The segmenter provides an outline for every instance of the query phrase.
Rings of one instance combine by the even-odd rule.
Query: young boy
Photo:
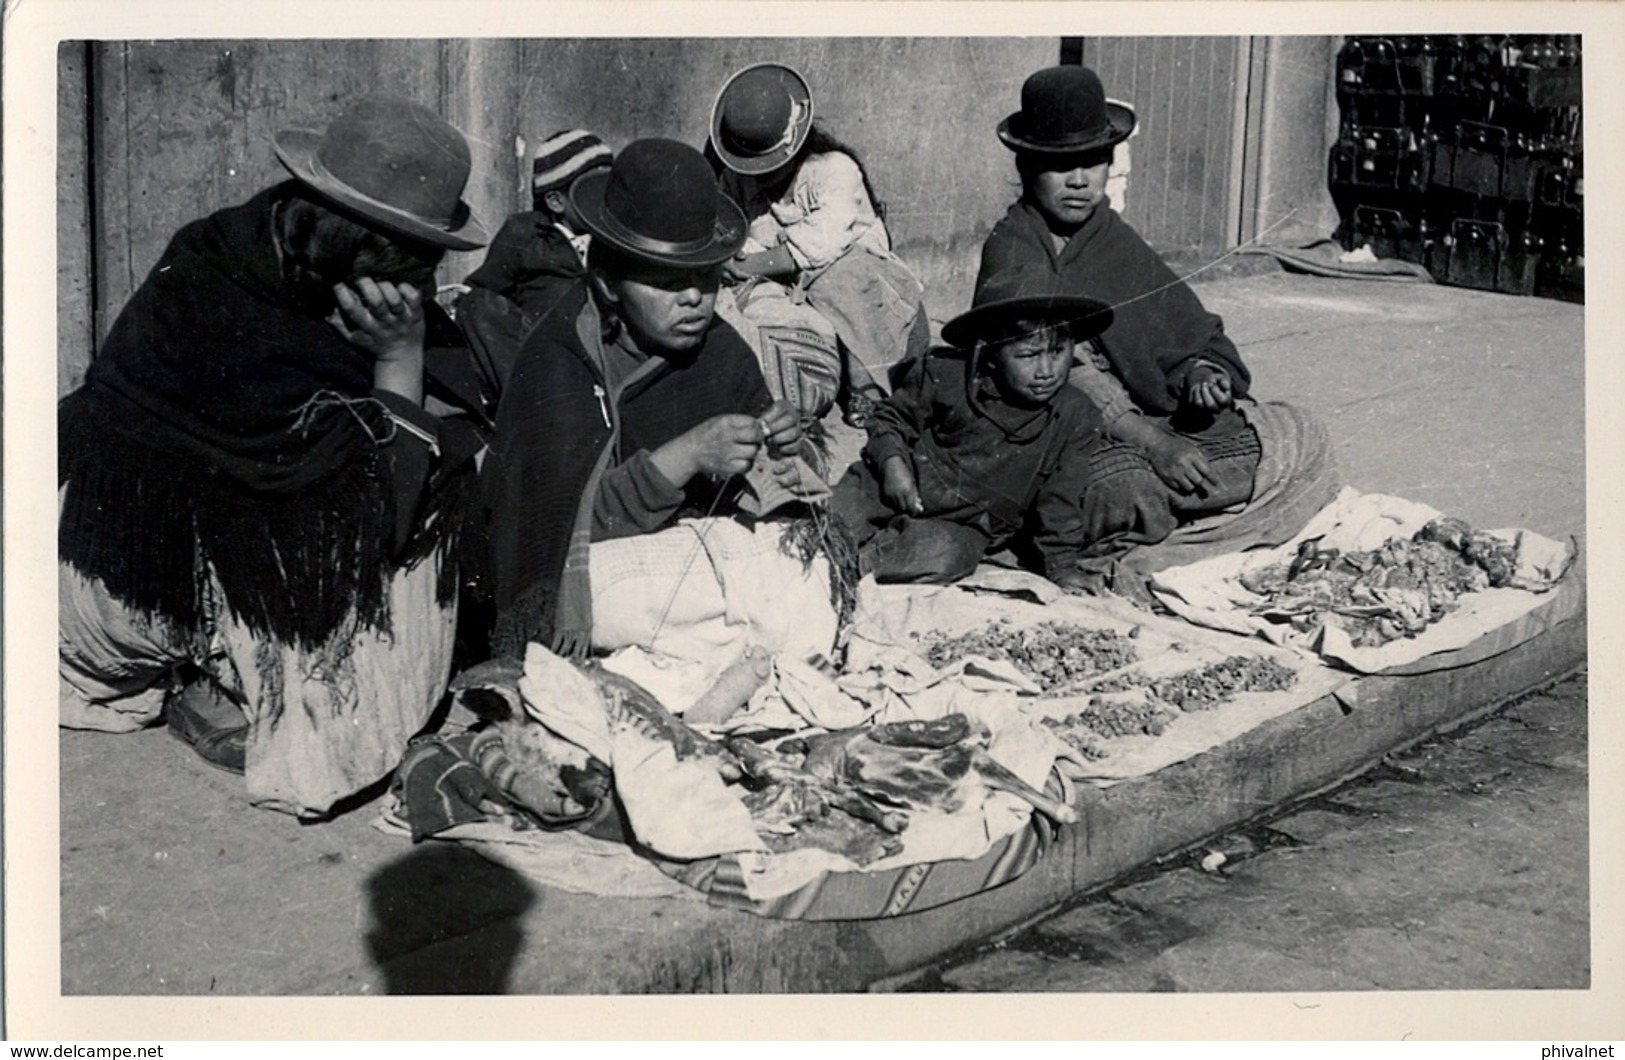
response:
[[[589,237],[583,233],[569,201],[569,187],[584,174],[609,167],[614,155],[596,134],[581,130],[564,130],[540,144],[533,166],[533,210],[510,216],[496,235],[484,263],[467,278],[470,286],[491,289],[513,301],[528,316],[538,316],[554,308],[564,291],[579,294]]]
[[[1078,556],[1087,544],[1081,501],[1091,453],[1099,440],[1099,414],[1090,401],[1067,383],[1075,343],[1097,334],[1111,322],[1111,309],[1095,299],[1058,293],[1053,275],[1019,269],[982,279],[970,310],[944,325],[943,338],[956,350],[939,350],[913,363],[891,396],[875,405],[862,460],[850,469],[831,496],[831,511],[852,534],[860,550],[860,568],[880,581],[948,583],[970,574],[987,552],[1011,543],[1031,544],[1044,574],[1066,587],[1076,579]]]
[[[533,165],[533,210],[511,215],[495,235],[483,264],[465,279],[470,289],[456,304],[457,318],[473,350],[478,379],[469,381],[464,389],[475,389],[491,416],[511,373],[513,360],[524,335],[544,317],[554,315],[573,320],[586,300],[585,263],[589,240],[569,200],[569,189],[582,176],[609,168],[614,155],[597,135],[583,130],[563,130],[541,143]]]
[[[1250,376],[1219,317],[1207,311],[1192,291],[1113,209],[1104,192],[1114,147],[1132,133],[1136,117],[1128,107],[1107,100],[1097,74],[1081,66],[1062,66],[1036,72],[1023,84],[1021,109],[998,126],[999,139],[1014,152],[1024,192],[983,244],[981,278],[1015,268],[1036,268],[1055,276],[1061,289],[1102,298],[1115,308],[1114,326],[1084,353],[1071,381],[1098,405],[1109,443],[1098,449],[1087,502],[1090,537],[1097,539],[1096,553],[1116,539],[1123,545],[1162,541],[1182,521],[1200,514],[1225,510],[1252,498],[1261,452],[1259,437],[1233,406],[1247,394]]]

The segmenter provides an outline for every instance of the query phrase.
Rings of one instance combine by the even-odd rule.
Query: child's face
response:
[[[1006,397],[1023,404],[1042,405],[1052,400],[1066,383],[1073,361],[1074,345],[1070,334],[1065,328],[1034,322],[1016,325],[1021,336],[990,344],[987,360],[997,386]]]
[[[1062,234],[1071,234],[1087,220],[1104,199],[1112,152],[1107,151],[1075,156],[1032,157],[1026,164],[1026,178],[1031,199],[1044,215],[1052,230]]]

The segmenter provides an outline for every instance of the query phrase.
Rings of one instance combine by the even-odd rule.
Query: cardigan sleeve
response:
[[[788,200],[773,205],[772,211],[783,230],[783,238],[798,266],[803,269],[812,269],[827,265],[839,258],[878,221],[857,162],[843,152],[810,155],[799,168]]]
[[[686,498],[685,492],[671,483],[654,464],[647,451],[639,450],[623,464],[606,469],[601,477],[593,508],[592,541],[602,541],[654,532],[666,527],[679,512]]]
[[[922,435],[932,403],[935,385],[928,357],[911,363],[899,384],[890,396],[874,405],[868,427],[869,439],[864,450],[865,458],[877,473],[887,460],[898,455],[912,462],[912,454]]]

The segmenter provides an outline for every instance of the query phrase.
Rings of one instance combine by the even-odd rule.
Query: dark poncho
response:
[[[1224,335],[1222,320],[1205,309],[1193,292],[1116,212],[1103,202],[1059,253],[1038,209],[1022,199],[1011,206],[984,243],[978,281],[1010,268],[1045,268],[1062,277],[1071,292],[1106,301],[1114,308],[1113,324],[1097,339],[1126,389],[1144,413],[1169,416],[1177,410],[1186,375],[1200,357],[1228,369],[1236,397],[1245,396],[1251,378],[1232,342]]]
[[[760,414],[771,402],[758,362],[742,338],[719,319],[708,331],[700,348],[679,361],[655,358],[650,370],[628,384],[615,402],[608,393],[602,368],[587,351],[580,328],[598,328],[598,317],[589,303],[578,320],[549,314],[526,337],[500,407],[492,452],[482,472],[489,507],[496,613],[493,646],[498,655],[523,656],[527,642],[536,641],[566,655],[584,654],[591,633],[591,599],[586,567],[594,501],[606,470],[629,461],[637,452],[650,452],[710,418],[727,413]],[[716,500],[718,487],[701,476],[687,486],[688,501],[674,516],[705,513]]]
[[[450,530],[451,479],[429,480],[427,460],[387,444],[397,427],[384,402],[408,403],[372,390],[372,356],[344,341],[322,317],[299,306],[282,276],[271,232],[276,189],[183,227],[115,322],[83,385],[59,403],[59,484],[66,486],[58,547],[63,560],[138,610],[195,631],[205,610],[208,570],[215,572],[228,609],[256,633],[309,648],[322,645],[355,609],[368,625],[387,625],[387,587],[395,571],[428,555]],[[455,574],[441,580],[442,603],[455,593]],[[424,416],[414,406],[397,414]]]
[[[477,386],[489,409],[494,410],[508,381],[520,345],[532,327],[545,315],[574,319],[588,298],[584,266],[569,239],[543,212],[523,212],[510,217],[495,236],[481,266],[466,278],[470,290],[457,303],[457,320],[474,355],[469,362],[478,370]]]

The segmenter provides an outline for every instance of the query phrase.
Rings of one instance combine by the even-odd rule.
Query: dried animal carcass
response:
[[[1251,609],[1257,614],[1286,622],[1306,633],[1327,622],[1345,631],[1355,647],[1372,647],[1417,634],[1459,606],[1460,596],[1492,587],[1543,588],[1525,583],[1517,573],[1521,538],[1510,542],[1473,528],[1461,519],[1442,517],[1431,521],[1409,538],[1395,537],[1373,550],[1344,552],[1321,547],[1321,537],[1304,540],[1291,560],[1242,574],[1241,585],[1263,599]]]
[[[934,721],[916,721],[873,725],[784,741],[773,751],[737,739],[729,743],[747,773],[767,781],[791,785],[808,795],[810,804],[833,808],[867,821],[895,835],[907,828],[909,812],[920,810],[951,813],[980,805],[990,791],[1008,791],[1060,823],[1075,823],[1079,817],[1073,808],[1032,787],[988,754],[989,731],[960,713]]]

